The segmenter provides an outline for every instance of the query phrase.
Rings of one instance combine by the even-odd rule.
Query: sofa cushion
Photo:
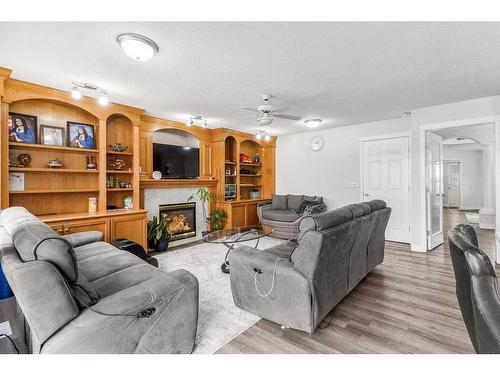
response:
[[[368,214],[371,213],[371,207],[366,203],[358,203],[354,204],[351,204],[343,207],[352,211],[354,218],[360,217]]]
[[[272,197],[272,207],[270,208],[275,209],[286,210],[287,208],[287,196],[285,195],[281,195],[273,194]]]
[[[295,249],[298,245],[298,242],[288,241],[276,245],[270,248],[261,251],[283,258],[290,259],[291,255]]]
[[[72,284],[76,281],[78,277],[76,258],[73,248],[69,242],[59,235],[43,222],[40,221],[36,222],[29,222],[19,225],[15,230],[12,237],[14,245],[21,258],[24,262],[35,260],[35,259],[48,261],[56,266]]]
[[[373,201],[365,202],[371,207],[372,211],[373,211],[382,209],[386,207],[386,202],[382,200],[371,200]]]
[[[14,206],[6,209],[1,212],[0,217],[3,225],[11,237],[19,225],[26,223],[36,223],[41,222],[37,217],[33,215],[23,207]]]
[[[313,216],[307,216],[302,219],[299,225],[299,229],[301,233],[306,232],[309,230],[322,230],[339,225],[340,225],[353,219],[353,212],[346,207],[342,207],[331,211],[324,212]]]
[[[288,194],[287,197],[287,208],[290,210],[297,210],[302,202],[303,200],[303,195],[298,195]]]
[[[293,222],[300,218],[301,215],[297,214],[296,212],[292,210],[280,209],[272,209],[268,210],[263,210],[262,212],[262,216],[264,219],[276,221],[289,222]]]

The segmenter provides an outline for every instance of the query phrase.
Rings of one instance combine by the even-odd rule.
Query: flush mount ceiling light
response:
[[[139,61],[147,61],[151,59],[155,54],[159,52],[159,47],[155,42],[148,38],[144,36],[138,34],[128,33],[124,33],[117,36],[116,40],[120,45],[125,54],[134,60]]]
[[[315,128],[319,127],[322,121],[321,119],[308,119],[304,121],[304,122],[308,128]]]
[[[82,94],[80,89],[95,91],[99,92],[99,96],[98,100],[99,104],[104,106],[108,104],[109,100],[107,94],[105,90],[92,83],[88,83],[73,81],[72,84],[71,97],[77,100],[82,99]]]

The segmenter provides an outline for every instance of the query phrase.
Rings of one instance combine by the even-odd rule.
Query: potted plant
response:
[[[188,202],[191,201],[197,197],[202,203],[202,209],[203,221],[208,224],[208,221],[206,209],[206,204],[212,200],[214,195],[204,188],[199,188],[196,192],[196,193],[190,196],[187,200]],[[204,236],[209,233],[207,231],[202,231],[202,236]]]
[[[170,237],[170,233],[168,227],[167,222],[163,217],[159,220],[155,215],[152,220],[148,221],[147,230],[148,244],[150,247],[154,247],[155,251],[159,252],[164,251],[168,248]]]
[[[217,208],[213,210],[207,218],[207,220],[210,224],[210,229],[213,230],[219,230],[223,229],[225,221],[227,217],[226,213],[223,209]]]

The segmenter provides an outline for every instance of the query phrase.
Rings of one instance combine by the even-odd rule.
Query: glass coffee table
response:
[[[216,244],[222,244],[228,248],[227,252],[225,256],[224,262],[221,266],[221,272],[229,274],[229,265],[228,256],[230,252],[236,244],[251,241],[256,241],[254,248],[258,248],[259,240],[264,237],[269,236],[274,231],[270,228],[261,226],[262,225],[255,225],[253,226],[247,226],[225,229],[212,232],[203,237],[203,241]]]

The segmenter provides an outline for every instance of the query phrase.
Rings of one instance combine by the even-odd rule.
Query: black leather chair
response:
[[[456,292],[462,315],[472,343],[477,353],[500,353],[500,298],[495,271],[488,257],[478,246],[476,233],[470,225],[460,224],[448,233],[450,251],[456,282]]]

